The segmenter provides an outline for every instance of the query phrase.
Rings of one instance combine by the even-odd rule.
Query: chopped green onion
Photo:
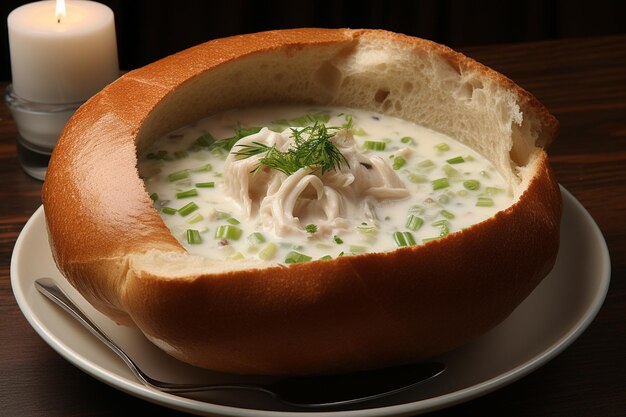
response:
[[[328,255],[326,255],[321,257],[320,256],[319,260],[331,260],[333,259],[332,256]]]
[[[442,178],[432,181],[432,186],[433,190],[437,190],[449,187],[449,183],[448,178]]]
[[[415,245],[416,243],[413,236],[410,232],[395,232],[394,231],[393,236],[395,242],[398,247],[402,247],[411,245]]]
[[[365,148],[369,150],[382,151],[384,151],[386,147],[386,143],[382,141],[365,141],[364,144]]]
[[[201,146],[205,147],[209,147],[214,144],[216,140],[215,139],[210,133],[206,133],[196,139],[196,143]]]
[[[489,194],[490,196],[499,194],[504,191],[503,189],[495,187],[486,187],[485,192],[488,196]]]
[[[448,220],[440,220],[436,222],[435,221],[432,225],[435,227],[439,227],[440,228],[440,232],[439,237],[444,237],[448,235],[449,233],[449,224]]]
[[[355,245],[351,245],[350,244],[349,249],[352,254],[359,254],[367,252],[367,248],[364,246]]]
[[[447,163],[452,164],[457,164],[465,162],[464,158],[462,156],[459,156],[446,160]]]
[[[422,239],[422,241],[423,243],[427,243],[431,241],[439,239],[441,237],[432,237],[430,238],[426,238]]]
[[[187,221],[189,224],[193,224],[203,220],[204,217],[201,214],[197,213],[196,214],[187,220]]]
[[[193,197],[197,196],[198,194],[197,190],[195,188],[189,190],[176,193],[176,197],[179,199]]]
[[[358,226],[357,225],[357,230],[361,233],[369,235],[376,235],[378,232],[378,228],[374,225],[368,225],[367,223],[363,223]]]
[[[171,183],[172,182],[178,181],[182,179],[189,178],[189,172],[188,168],[183,170],[172,173],[168,175],[168,179]]]
[[[184,150],[180,150],[182,151],[178,151],[174,152],[176,159],[183,159],[189,156],[188,152]]]
[[[198,206],[195,202],[191,202],[186,205],[179,209],[178,208],[178,213],[184,217],[190,214],[199,208]]]
[[[215,184],[214,182],[203,182],[201,183],[195,183],[195,186],[199,188],[214,188]]]
[[[335,235],[334,237],[333,235],[333,239],[335,243],[339,244],[343,244],[343,240],[338,236]]]
[[[230,260],[239,260],[244,259],[244,257],[242,253],[238,251],[228,256],[229,261]]]
[[[153,201],[157,201],[159,198],[157,193],[153,193],[151,194],[150,195],[150,199]]]
[[[450,198],[447,194],[443,194],[438,197],[438,202],[442,204],[445,204],[449,202]]]
[[[442,143],[435,145],[435,148],[440,151],[448,151],[450,148],[448,144],[444,142],[445,143]]]
[[[483,207],[490,207],[494,205],[494,202],[492,198],[488,197],[478,197],[478,199],[477,201],[476,206]]]
[[[417,231],[423,224],[424,223],[423,219],[413,214],[409,214],[409,215],[406,222],[405,227],[413,231]]]
[[[242,229],[232,225],[220,225],[217,229],[215,235],[215,239],[228,239],[237,240],[241,237]]]
[[[414,139],[412,137],[406,136],[404,137],[402,137],[400,141],[405,144],[414,144]]]
[[[164,213],[169,215],[173,215],[177,213],[177,210],[173,208],[169,207],[164,207],[160,210]]]
[[[428,180],[427,176],[415,174],[413,173],[409,173],[408,176],[409,181],[410,181],[413,183],[420,183],[427,182]]]
[[[423,169],[428,168],[430,168],[434,166],[434,163],[430,160],[423,160],[417,164],[418,167]]]
[[[202,243],[202,239],[198,230],[192,229],[188,229],[186,230],[186,234],[187,242],[190,244],[198,244]]]
[[[192,185],[191,180],[189,179],[184,179],[174,183],[179,187],[191,187]]]
[[[261,243],[265,243],[266,240],[263,234],[259,232],[255,232],[251,234],[250,234],[247,239],[249,244],[254,245],[260,245]]]
[[[392,166],[394,170],[397,170],[401,168],[405,165],[406,165],[406,161],[403,157],[399,156],[394,158]]]
[[[443,168],[443,170],[448,178],[456,178],[460,177],[460,172],[451,166],[449,165],[445,165]]]
[[[455,215],[452,213],[446,210],[441,210],[440,213],[442,216],[448,219],[452,219],[455,218]]]
[[[263,260],[268,260],[274,257],[276,253],[278,248],[276,244],[271,242],[269,242],[263,247],[259,253],[259,258]]]
[[[425,210],[424,209],[422,206],[418,205],[414,205],[409,208],[409,213],[422,214],[423,214]]]
[[[209,163],[206,164],[193,169],[194,172],[210,172],[212,169],[212,165]]]
[[[362,223],[356,228],[360,234],[360,238],[365,242],[370,244],[375,242],[378,232],[378,228],[374,225],[369,225],[366,223]]]
[[[237,225],[241,223],[235,218],[231,217],[225,220],[232,225]]]
[[[340,126],[344,129],[352,129],[353,125],[353,116],[350,114],[346,114],[344,117],[346,122]],[[343,115],[343,113],[342,113],[337,116],[339,116]]]
[[[317,122],[327,123],[330,119],[330,114],[322,112],[320,112],[313,114],[307,114],[291,119],[283,119],[272,121],[273,124],[275,124],[293,127],[303,127],[307,126],[312,125]]]
[[[218,220],[222,220],[227,219],[231,217],[231,214],[226,212],[218,211],[216,213],[216,219]]]
[[[229,151],[224,148],[228,145],[221,145],[225,147],[214,147],[210,148],[210,151],[213,156],[217,158],[225,159],[228,154]],[[218,142],[219,143],[223,142],[226,140]]]
[[[318,226],[314,224],[309,224],[305,226],[305,231],[311,234],[317,232]]]
[[[467,180],[463,182],[463,186],[468,190],[473,191],[478,190],[480,187],[480,182],[476,180]]]
[[[310,261],[313,258],[295,251],[290,251],[287,255],[284,262],[287,264],[297,263]]]

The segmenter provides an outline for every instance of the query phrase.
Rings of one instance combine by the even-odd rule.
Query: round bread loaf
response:
[[[514,310],[552,269],[558,251],[561,198],[544,149],[558,130],[558,123],[533,96],[502,75],[440,44],[379,30],[294,29],[237,36],[207,42],[126,74],[85,103],[68,122],[52,156],[42,196],[54,260],[65,277],[93,306],[119,323],[138,326],[148,339],[178,359],[202,367],[225,372],[266,375],[329,373],[412,362],[453,349],[492,329]],[[382,253],[374,253],[282,266],[270,266],[252,261],[217,262],[188,254],[165,226],[137,173],[137,155],[159,136],[218,111],[266,103],[310,103],[361,108],[403,118],[451,136],[483,154],[511,184],[516,203],[487,220],[438,240]]]

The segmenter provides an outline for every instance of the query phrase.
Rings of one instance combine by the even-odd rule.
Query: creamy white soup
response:
[[[160,138],[139,159],[139,171],[156,208],[173,234],[189,252],[217,260],[260,259],[271,263],[286,264],[392,250],[403,246],[424,244],[484,220],[512,204],[513,196],[504,179],[485,158],[450,137],[407,121],[367,111],[343,108],[317,108],[286,106],[267,106],[220,113]]]

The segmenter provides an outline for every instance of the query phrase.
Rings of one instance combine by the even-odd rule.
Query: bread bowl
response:
[[[407,363],[454,349],[492,328],[508,316],[552,269],[558,249],[561,199],[544,150],[556,133],[559,124],[534,97],[505,77],[460,54],[433,42],[378,30],[293,29],[231,37],[207,42],[124,75],[84,104],[66,126],[51,159],[43,191],[46,220],[55,261],[66,278],[96,308],[120,324],[135,325],[156,345],[182,361],[217,371],[269,375],[329,373]],[[489,219],[436,241],[395,250],[284,266],[261,264],[253,260],[217,262],[189,254],[165,225],[137,172],[137,157],[158,137],[213,113],[227,109],[267,103],[305,103],[338,105],[370,110],[403,118],[442,132],[477,150],[493,163],[512,188],[516,202]]]

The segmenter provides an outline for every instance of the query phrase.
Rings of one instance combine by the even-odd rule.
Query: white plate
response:
[[[493,391],[526,375],[552,359],[575,340],[591,322],[603,303],[610,281],[610,261],[606,244],[598,227],[582,205],[566,190],[562,189],[564,204],[560,252],[554,269],[535,291],[500,325],[476,341],[441,357],[447,366],[446,372],[425,385],[385,399],[336,410],[312,413],[325,416],[390,416],[417,414],[457,404]],[[250,378],[216,374],[196,369],[175,360],[158,350],[136,330],[118,326],[89,306],[61,276],[52,259],[46,233],[43,209],[40,207],[29,220],[16,242],[11,265],[11,280],[14,293],[21,310],[32,326],[49,345],[73,364],[101,381],[130,394],[167,407],[201,415],[244,416],[302,416],[302,411],[288,407],[263,394],[240,392],[216,392],[203,395],[203,401],[166,394],[147,388],[136,381],[123,362],[77,323],[35,290],[32,282],[38,277],[49,276],[57,280],[87,314],[149,372],[156,377],[174,381],[192,381],[202,378],[214,381],[237,381],[250,382]]]

